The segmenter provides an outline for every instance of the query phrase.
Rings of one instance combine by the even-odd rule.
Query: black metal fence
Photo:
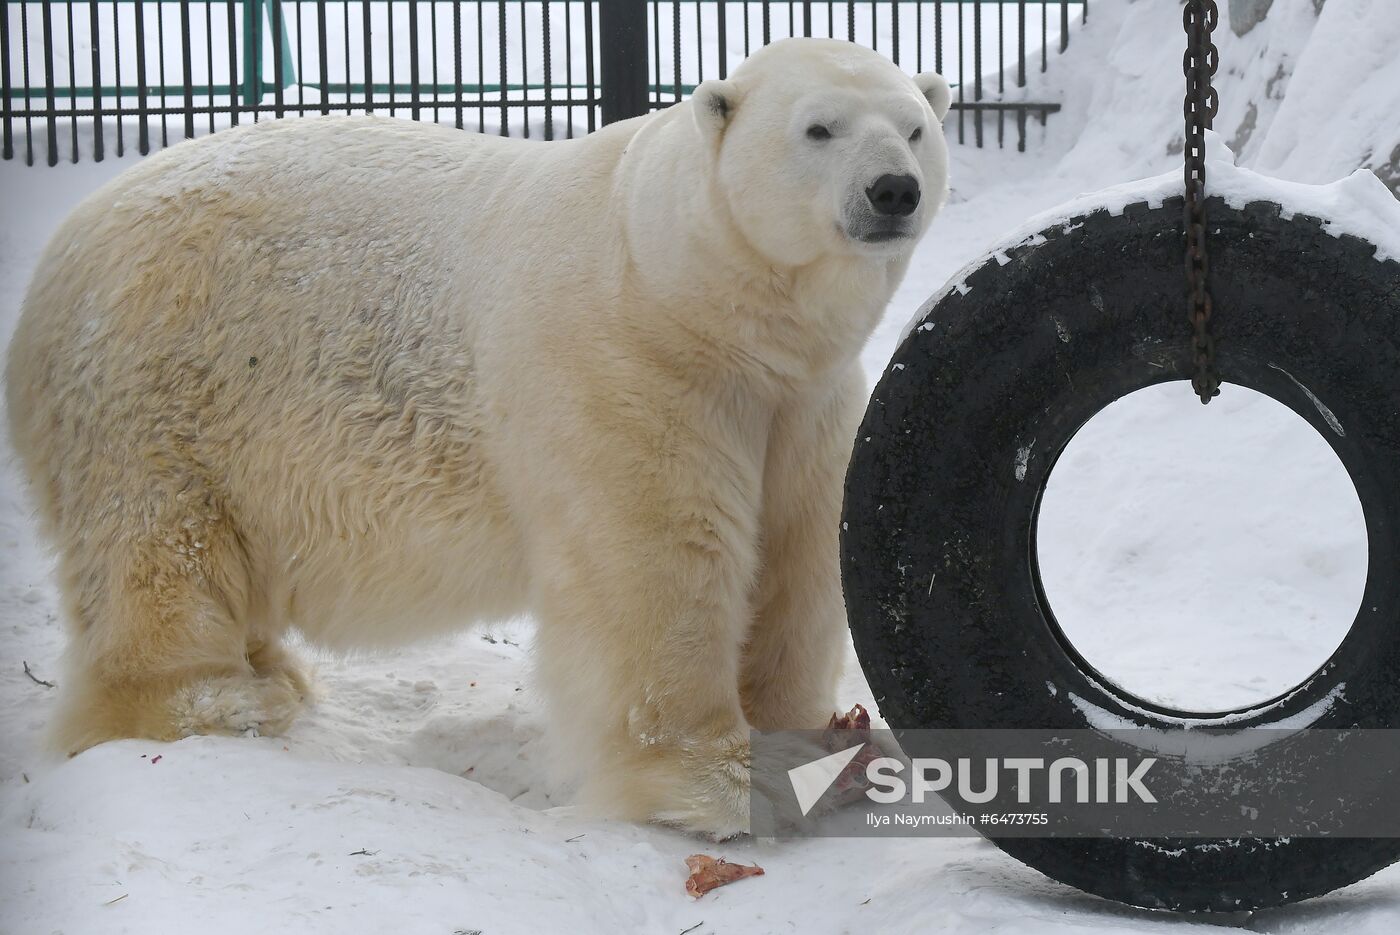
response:
[[[788,35],[852,39],[883,52],[909,71],[937,69],[955,86],[950,131],[957,141],[1006,146],[1010,132],[1024,150],[1029,118],[1043,122],[1060,104],[1032,97],[1033,76],[1048,69],[1053,49],[1065,51],[1073,22],[1087,17],[1087,0],[853,0],[849,2],[787,2],[710,0],[226,0],[0,0],[0,118],[4,159],[78,160],[85,151],[96,161],[134,146],[140,152],[244,122],[308,114],[385,113],[485,132],[549,139],[591,132],[596,126],[680,101],[706,76],[723,77],[755,48]]]

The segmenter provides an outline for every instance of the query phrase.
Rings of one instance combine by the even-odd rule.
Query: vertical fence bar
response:
[[[891,5],[891,24],[892,34],[891,38],[892,48],[892,60],[896,65],[900,64],[900,8],[898,0],[892,0]]]
[[[484,6],[483,2],[477,2],[477,67],[477,96],[478,132],[485,132],[485,81]]]
[[[45,86],[48,165],[53,166],[58,162],[55,84],[52,26],[51,0],[43,0],[41,8],[42,41],[43,45]]]
[[[325,0],[316,0],[319,77],[321,88],[321,114],[327,116],[330,112],[329,104],[330,86],[328,52],[327,10]]]
[[[117,5],[113,3],[112,12],[114,71],[114,97],[116,121],[117,149],[118,159],[124,155],[124,128],[123,79],[121,65],[121,51],[120,20]]]
[[[965,92],[966,84],[964,76],[965,54],[964,6],[962,0],[957,0],[956,4],[957,16],[957,25],[958,101],[960,105],[965,104],[966,96]],[[965,116],[966,112],[965,107],[959,106],[958,111],[958,143],[963,144],[966,140]]]
[[[213,32],[212,22],[213,18],[213,0],[204,0],[204,12],[206,47],[205,69],[206,79],[206,93],[205,102],[208,107],[207,119],[208,123],[208,131],[211,135],[216,130],[214,110],[216,94],[214,89],[216,84],[214,67]]]
[[[233,0],[226,0],[226,21],[228,52],[229,81],[228,86],[231,126],[239,126],[240,112],[239,104],[240,84],[238,69],[237,26]]]
[[[1048,25],[1049,9],[1047,4],[1043,0],[1039,5],[1039,10],[1041,25],[1041,72],[1044,73],[1048,70]]]
[[[940,74],[944,72],[943,61],[943,0],[937,0],[934,4],[934,33],[935,55],[935,71]]]
[[[372,21],[370,3],[361,0],[362,8],[362,21],[363,45],[362,49],[364,72],[364,109],[366,114],[373,114],[375,93],[373,80],[372,29]]]
[[[1017,60],[1018,64],[1017,81],[1018,88],[1025,88],[1026,82],[1026,0],[1018,0],[1018,26],[1017,35],[1018,47]]]
[[[1068,0],[1061,0],[1060,6],[1061,10],[1060,52],[1063,53],[1067,48],[1069,40],[1069,21]]]
[[[14,111],[12,100],[9,12],[7,9],[4,16],[0,16],[0,96],[0,122],[3,126],[0,130],[0,157],[7,160],[14,157],[13,130]]]
[[[433,118],[435,124],[440,122],[440,80],[438,39],[439,35],[438,26],[438,5],[436,0],[429,0],[430,19],[431,57],[431,76],[428,83],[431,90]]]
[[[394,0],[388,0],[385,6],[387,15],[388,74],[387,89],[390,116],[396,115],[397,105],[396,54]]]
[[[418,0],[409,0],[408,5],[409,50],[410,60],[410,112],[413,120],[418,121],[421,116],[420,75],[418,40],[419,25],[418,18]]]
[[[344,90],[341,103],[345,104],[344,111],[348,116],[351,112],[351,105],[353,101],[353,81],[351,59],[351,35],[350,0],[342,0],[342,22],[343,66]]]
[[[916,64],[915,69],[916,73],[924,71],[923,39],[924,40],[923,16],[925,4],[921,2],[915,4],[915,16],[916,44],[915,48]]]
[[[28,16],[28,5],[22,2],[20,6],[21,22],[21,56],[22,68],[21,75],[24,95],[26,156],[26,164],[32,166],[33,162],[32,95],[30,68]]]
[[[243,34],[244,38],[243,66],[244,76],[243,92],[245,105],[254,109],[259,104],[263,93],[262,80],[263,4],[266,0],[244,0]],[[254,120],[258,120],[258,111],[253,109]],[[369,6],[365,3],[365,14],[367,19]]]
[[[163,3],[156,0],[155,4],[157,15],[157,46],[158,58],[157,85],[159,89],[160,103],[159,113],[161,126],[161,142],[162,148],[168,146],[168,105],[166,96],[167,84],[165,61],[164,24]]]
[[[282,0],[268,0],[270,5],[273,52],[274,86],[274,114],[279,119],[285,116],[285,101],[286,67],[283,44],[285,25],[283,17]]]
[[[296,43],[296,58],[292,76],[289,76],[289,82],[295,82],[300,77],[304,79],[306,75],[304,59],[304,36],[305,32],[303,20],[304,6],[302,0],[295,0],[294,19],[297,36]],[[303,117],[306,113],[306,103],[304,99],[304,88],[299,88],[294,113]]]
[[[606,124],[646,113],[648,109],[646,9],[645,0],[604,0],[600,3],[599,22],[602,122]]]
[[[302,0],[287,0],[296,4],[296,21],[298,37],[295,61],[289,39],[287,20],[281,0],[272,0],[278,5],[274,15],[278,25],[275,41],[278,58],[282,64],[282,72],[279,84],[284,90],[297,82],[303,66],[302,58],[303,52],[301,34],[301,18]],[[297,105],[286,104],[286,111],[301,114],[305,113],[305,104],[299,100]]]
[[[1006,71],[1005,56],[1005,19],[1004,0],[996,0],[998,21],[997,27],[998,63],[998,96],[1004,96]]]
[[[1017,80],[1018,88],[1026,88],[1026,0],[1018,0],[1018,71]],[[1017,109],[1018,152],[1026,152],[1026,143],[1027,113],[1024,106]]]
[[[184,130],[186,139],[192,139],[194,135],[194,114],[191,29],[190,24],[190,0],[179,0],[180,24],[182,40],[182,60],[183,80],[182,85],[184,105]]]
[[[205,115],[209,122],[209,132],[214,133],[214,4],[209,0],[204,0],[204,103]]]
[[[65,49],[68,66],[68,105],[70,129],[70,162],[75,163],[79,161],[78,107],[79,99],[76,72],[77,50],[75,39],[74,12],[74,0],[65,0]],[[97,96],[100,85],[93,79],[93,113],[100,111],[100,106]],[[56,84],[58,75],[50,74],[50,80]],[[50,111],[56,110],[56,103],[50,105]],[[52,94],[56,89],[52,86],[49,89]]]
[[[530,96],[528,62],[528,29],[526,17],[526,0],[516,0],[519,6],[520,28],[521,86],[523,135],[526,139],[530,139],[530,110],[529,103]]]
[[[520,48],[521,64],[521,95],[523,104],[522,113],[525,139],[531,138],[531,108],[530,104],[531,96],[530,76],[528,63],[529,59],[530,33],[527,20],[528,0],[516,0],[519,7]]]
[[[149,114],[144,17],[144,4],[138,3],[134,5],[137,61],[138,125],[138,150],[142,156],[149,153]]]
[[[998,20],[997,26],[998,86],[998,96],[1004,99],[1006,70],[1005,61],[1005,19],[1004,0],[996,0],[997,4],[996,9]],[[1004,148],[1005,138],[1005,109],[997,109],[998,148]]]
[[[720,79],[726,79],[728,74],[727,61],[727,9],[728,3],[724,0],[719,0],[717,14],[717,44],[719,60],[718,65],[718,75]]]
[[[66,0],[66,31],[69,86],[70,90],[69,102],[70,118],[70,156],[73,163],[78,163],[78,119],[77,115],[78,103],[76,75],[76,65],[77,51],[74,39],[74,19],[73,0]],[[97,87],[94,83],[94,97],[93,106],[95,111],[100,109],[96,99]]]
[[[541,2],[543,54],[544,111],[545,121],[545,141],[554,140],[553,119],[552,63],[553,55],[552,32],[552,11],[550,2]]]
[[[565,0],[564,4],[565,52],[565,82],[567,90],[566,95],[568,102],[566,109],[566,130],[567,138],[574,138],[574,86],[572,66],[573,51],[572,4],[569,0]]]
[[[458,130],[463,129],[463,70],[462,43],[461,2],[454,2],[453,7],[453,25],[455,125]]]
[[[499,26],[498,42],[499,50],[499,78],[500,104],[500,136],[508,136],[508,60],[507,37],[508,29],[505,2],[498,0]]]
[[[704,51],[703,28],[703,4],[695,2],[695,40],[697,71],[696,86],[704,81]]]
[[[679,103],[682,98],[681,25],[680,4],[677,2],[672,4],[673,60],[673,94],[675,103]]]
[[[587,132],[593,132],[596,128],[596,112],[600,107],[601,90],[595,80],[594,45],[594,12],[593,3],[585,2],[583,7],[585,40],[585,80],[588,88],[587,95]]]
[[[983,98],[982,71],[982,2],[975,2],[973,6],[974,56],[973,72],[974,88],[974,100],[979,106]],[[984,144],[983,133],[983,111],[980,106],[975,109],[974,117],[975,123],[975,144],[978,148],[982,148]]]
[[[657,98],[655,102],[659,105],[659,99],[662,79],[661,70],[660,0],[654,0],[651,4],[651,20],[652,35],[650,48],[654,55],[652,63],[654,71],[653,83],[648,88],[647,100],[649,110],[653,102],[651,96],[652,86],[656,91]]]

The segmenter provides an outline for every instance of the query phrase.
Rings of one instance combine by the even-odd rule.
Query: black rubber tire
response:
[[[1191,371],[1184,294],[1182,200],[1131,206],[1118,217],[1095,211],[994,256],[933,304],[895,353],[869,404],[846,479],[841,570],[856,649],[883,716],[895,728],[1091,728],[1070,693],[1143,726],[1171,729],[1194,716],[1156,706],[1116,689],[1073,650],[1055,622],[1040,587],[1034,547],[1036,514],[1049,472],[1074,433],[1101,408],[1131,392],[1163,381],[1188,379]],[[1351,236],[1333,237],[1313,217],[1282,218],[1277,204],[1257,202],[1236,210],[1213,198],[1208,202],[1218,367],[1226,382],[1248,386],[1288,405],[1327,438],[1351,475],[1364,510],[1369,544],[1368,576],[1361,610],[1340,648],[1307,682],[1231,725],[1265,727],[1301,713],[1345,681],[1345,694],[1313,719],[1312,727],[1400,728],[1400,281],[1400,262],[1376,259],[1374,246]],[[1314,897],[1366,877],[1400,858],[1400,839],[1156,840],[1151,848],[1134,839],[999,838],[996,846],[1056,880],[1129,905],[1187,911],[1256,909]]]

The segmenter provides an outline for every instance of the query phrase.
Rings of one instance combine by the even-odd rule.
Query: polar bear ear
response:
[[[731,81],[712,79],[702,82],[695,90],[691,98],[696,122],[703,135],[708,139],[716,139],[722,134],[733,114],[739,98],[738,89]]]
[[[946,80],[938,72],[929,71],[918,74],[913,78],[916,85],[928,101],[940,121],[946,117],[951,105],[951,90]]]

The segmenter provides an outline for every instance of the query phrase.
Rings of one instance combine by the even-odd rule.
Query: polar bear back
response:
[[[196,495],[237,516],[250,555],[266,565],[253,577],[269,583],[268,601],[315,609],[317,619],[298,621],[329,643],[364,644],[358,623],[386,614],[406,588],[480,605],[485,594],[500,599],[486,612],[512,613],[524,574],[499,485],[498,427],[522,381],[510,378],[540,357],[558,314],[605,307],[617,280],[609,194],[616,160],[631,131],[615,126],[583,140],[542,145],[381,118],[352,117],[264,123],[173,147],[121,176],[86,200],[57,233],[41,261],[11,348],[7,377],[13,436],[31,475],[50,479],[39,495],[42,515],[59,542],[83,535],[115,545],[147,533],[173,505]],[[376,578],[403,572],[383,555],[441,552],[392,588]]]
[[[618,240],[610,210],[611,172],[630,132],[616,127],[582,140],[545,146],[377,117],[265,122],[171,148],[128,171],[88,198],[58,230],[40,263],[12,349],[11,390],[35,405],[11,406],[12,413],[42,409],[48,382],[131,368],[133,354],[169,362],[204,357],[207,366],[277,366],[279,347],[286,362],[333,347],[350,355],[372,353],[354,339],[445,354],[470,347],[478,354],[530,322],[512,310],[537,302],[579,301],[617,276],[607,245]],[[243,382],[225,375],[224,389],[235,396]]]
[[[300,289],[353,282],[357,295],[392,293],[408,281],[420,286],[443,285],[448,272],[474,287],[473,304],[479,307],[499,272],[538,263],[542,249],[571,254],[582,236],[609,229],[614,223],[607,210],[613,169],[631,130],[618,126],[584,139],[547,146],[381,117],[331,117],[246,126],[167,150],[123,175],[91,197],[66,227],[89,247],[106,234],[133,267],[132,239],[142,242],[146,233],[166,248],[180,229],[185,245],[213,251],[253,249],[267,254],[275,269],[296,270]],[[521,281],[510,283],[509,300],[519,301]],[[244,278],[255,278],[257,272],[229,263]]]

